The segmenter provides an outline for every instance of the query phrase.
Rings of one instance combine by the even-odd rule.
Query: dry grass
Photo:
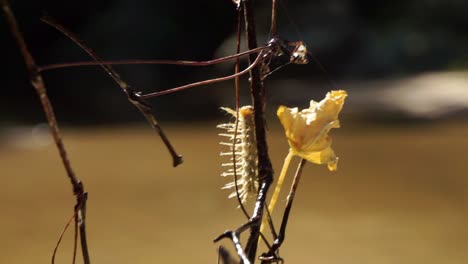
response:
[[[323,167],[307,165],[292,214],[287,239],[281,253],[289,263],[309,263],[346,264],[361,263],[384,264],[388,263],[413,264],[468,263],[468,229],[465,224],[468,217],[468,163],[466,159],[468,150],[468,125],[443,125],[406,127],[362,127],[348,128],[333,131],[336,152],[341,158],[338,172],[334,176]],[[225,229],[235,227],[242,222],[243,218],[234,201],[225,199],[229,192],[219,189],[228,180],[218,176],[221,171],[218,153],[222,148],[217,143],[215,124],[202,126],[165,128],[178,149],[185,155],[185,164],[175,170],[161,143],[149,128],[66,129],[64,135],[76,172],[89,192],[88,225],[92,263],[216,263],[216,246],[210,241]],[[70,187],[53,146],[34,149],[22,149],[4,145],[0,151],[0,169],[2,185],[0,196],[1,224],[0,263],[48,263],[55,243],[63,225],[71,215],[74,201]],[[269,136],[275,169],[279,171],[287,149],[280,127],[272,127]],[[71,231],[58,255],[59,263],[71,263]]]

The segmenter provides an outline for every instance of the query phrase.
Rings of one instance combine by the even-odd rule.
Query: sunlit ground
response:
[[[360,125],[343,122],[343,128],[333,131],[334,147],[341,159],[337,173],[331,173],[323,166],[307,164],[292,213],[281,255],[289,263],[363,264],[416,264],[468,264],[468,137],[468,124],[450,124],[378,127]],[[89,246],[93,263],[216,263],[216,246],[211,240],[225,230],[236,227],[245,221],[234,200],[227,198],[229,191],[219,189],[229,180],[218,176],[222,171],[220,163],[224,160],[217,155],[221,150],[214,123],[196,127],[180,126],[165,127],[177,150],[184,154],[185,163],[176,169],[172,168],[170,159],[158,137],[148,127],[84,129],[64,129],[64,136],[76,174],[82,179],[89,194],[88,215]],[[71,188],[53,145],[32,148],[13,142],[1,142],[0,159],[2,190],[0,194],[0,249],[0,263],[48,263],[61,230],[72,214],[74,199]],[[279,172],[288,148],[281,128],[271,125],[269,137],[271,153],[275,170]],[[73,229],[70,228],[56,258],[58,263],[71,263]]]

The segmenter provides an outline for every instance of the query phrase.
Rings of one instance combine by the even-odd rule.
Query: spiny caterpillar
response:
[[[220,155],[230,157],[230,162],[221,164],[229,169],[221,174],[223,177],[236,175],[239,194],[242,204],[251,196],[256,196],[258,191],[258,169],[257,152],[254,125],[254,114],[252,106],[244,106],[239,109],[239,118],[236,111],[226,107],[220,108],[230,114],[237,120],[232,123],[220,124],[217,128],[225,129],[227,133],[219,133],[220,136],[227,138],[227,142],[220,142],[220,144],[229,147],[229,151],[221,152]],[[222,189],[235,189],[235,181],[225,184]],[[236,190],[228,196],[231,198],[236,197]],[[236,122],[238,122],[237,127],[237,134],[236,131]]]

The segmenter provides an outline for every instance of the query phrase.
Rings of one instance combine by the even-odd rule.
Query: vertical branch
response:
[[[236,76],[234,80],[235,80],[235,104],[236,118],[234,131],[234,136],[232,148],[232,155],[234,178],[234,184],[236,195],[238,202],[240,208],[248,220],[250,217],[244,205],[241,200],[239,193],[238,181],[238,177],[236,168],[237,168],[236,150],[235,145],[237,141],[238,132],[240,116],[240,111],[239,113],[240,105],[240,98],[239,91],[240,83],[239,76]],[[241,29],[242,9],[240,4],[237,8],[237,35],[236,54],[240,54],[241,36]],[[240,68],[240,58],[237,56],[235,64],[235,75],[239,74]]]
[[[276,5],[277,5],[276,0],[272,0],[272,10],[271,23],[271,27],[270,31],[271,37],[275,37],[277,35],[277,31],[276,14],[277,13],[276,10],[277,10]]]
[[[261,65],[253,68],[250,72],[250,87],[254,110],[255,131],[257,144],[258,156],[259,191],[253,214],[250,220],[257,222],[251,228],[245,251],[249,260],[254,264],[257,250],[257,242],[260,235],[260,225],[263,215],[265,204],[266,196],[273,179],[273,171],[271,162],[268,153],[264,115],[265,105],[265,88],[261,78],[260,69]],[[243,0],[244,10],[244,17],[248,49],[253,49],[257,47],[257,41],[256,36],[253,0]],[[252,62],[255,58],[249,55],[249,61]]]
[[[51,102],[49,100],[43,79],[41,75],[37,70],[37,66],[29,50],[22,34],[9,4],[7,0],[0,0],[0,3],[7,22],[23,57],[28,71],[31,82],[39,97],[55,143],[68,177],[72,185],[74,194],[77,200],[75,207],[76,214],[75,219],[79,226],[82,251],[85,264],[89,264],[90,262],[86,237],[85,224],[85,214],[87,195],[84,191],[83,184],[78,179],[74,173],[64,145]]]

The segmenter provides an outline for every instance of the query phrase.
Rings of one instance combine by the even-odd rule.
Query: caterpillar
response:
[[[218,135],[228,140],[219,142],[220,144],[228,147],[229,151],[222,151],[219,155],[231,157],[229,162],[220,164],[228,169],[220,175],[224,177],[228,176],[237,177],[237,185],[241,202],[244,204],[250,196],[257,196],[258,188],[258,166],[256,140],[254,126],[254,114],[252,106],[244,106],[239,109],[239,118],[236,111],[226,107],[220,108],[237,119],[232,123],[227,123],[216,126],[227,131]],[[236,182],[235,180],[224,185],[223,189],[235,189]],[[229,196],[229,199],[237,196],[235,190]],[[236,122],[238,122],[237,127],[236,133]]]

